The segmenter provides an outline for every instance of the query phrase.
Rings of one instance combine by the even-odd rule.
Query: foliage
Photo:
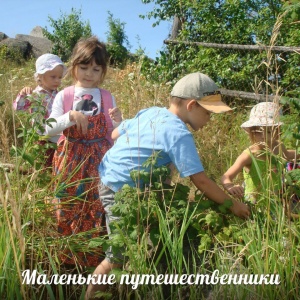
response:
[[[52,52],[57,55],[60,56],[63,61],[66,61],[70,58],[73,48],[80,38],[90,37],[92,35],[90,26],[89,21],[85,22],[81,20],[81,10],[77,10],[72,7],[70,15],[62,12],[61,11],[61,16],[56,20],[49,16],[48,19],[52,28],[52,33],[46,26],[43,33],[49,40],[53,42]]]
[[[284,123],[283,128],[284,126],[284,139],[290,144],[292,143],[291,147],[296,149],[299,147],[300,139],[300,121],[299,123],[300,117],[300,106],[299,99],[297,99],[286,97],[281,97],[280,101],[283,106],[286,110],[286,112],[282,119]],[[298,148],[298,152],[299,154],[299,150]]]
[[[210,208],[197,215],[198,203],[212,204],[193,191],[188,180],[178,179],[173,187],[162,185],[160,177],[165,178],[167,174],[164,169],[157,172],[155,181],[161,184],[159,190],[152,186],[144,190],[127,189],[129,200],[122,196],[128,187],[120,195],[120,215],[128,211],[129,227],[134,230],[131,237],[125,226],[121,235],[117,227],[116,246],[120,248],[123,244],[132,246],[132,252],[129,247],[124,254],[129,261],[124,267],[123,273],[140,274],[211,274],[212,269],[218,269],[220,274],[279,274],[281,285],[237,285],[185,286],[181,285],[165,286],[142,285],[135,291],[130,287],[125,291],[120,291],[124,286],[113,287],[114,299],[245,299],[298,299],[300,292],[299,272],[300,250],[299,246],[300,234],[299,219],[291,219],[286,214],[280,198],[273,199],[266,193],[264,203],[252,207],[252,219],[244,221]],[[77,270],[66,269],[61,263],[59,255],[65,247],[80,247],[92,249],[104,243],[108,246],[108,240],[91,239],[89,246],[77,235],[63,238],[57,235],[51,201],[54,197],[54,182],[45,178],[45,173],[41,171],[31,173],[26,175],[18,173],[18,168],[10,172],[6,172],[0,167],[0,294],[3,299],[84,299],[85,286],[79,285],[23,285],[18,270],[29,268],[48,275],[76,273],[87,275],[79,266]],[[244,132],[238,126],[247,119],[249,107],[237,99],[232,106],[236,109],[230,114],[215,114],[210,125],[194,134],[196,144],[208,175],[217,182],[221,175],[233,162],[237,156],[249,143]],[[104,87],[112,92],[118,101],[118,105],[126,118],[132,118],[138,110],[154,105],[167,106],[170,86],[163,81],[152,83],[141,72],[141,64],[131,64],[122,69],[109,69]],[[20,113],[12,114],[12,101],[19,90],[24,86],[35,84],[32,79],[35,61],[31,60],[20,67],[4,60],[0,67],[0,86],[3,91],[0,124],[0,148],[1,162],[16,162],[30,166],[29,162],[23,159],[21,155],[15,156],[4,155],[6,147],[10,147],[14,138],[14,124],[18,128],[26,126],[27,132],[31,127],[30,116]],[[284,134],[284,143],[288,143],[291,148],[300,147],[297,143],[299,116],[300,109],[290,103],[290,100],[298,104],[298,99],[282,98],[286,117],[283,128]],[[35,139],[30,134],[20,137],[15,146],[22,152],[39,159],[34,151],[30,150],[35,144]],[[158,225],[160,238],[156,237],[157,245],[150,243],[147,233],[152,231],[155,240],[155,228],[149,225],[147,211],[151,221]],[[297,172],[291,172],[289,180],[293,183],[298,177]],[[140,220],[134,227],[133,219]],[[26,151],[22,149],[24,140]],[[94,270],[88,270],[89,275]],[[129,237],[127,241],[122,237]]]
[[[136,242],[145,234],[149,237],[153,245],[158,245],[161,239],[160,234],[159,214],[163,214],[162,217],[169,225],[168,227],[173,228],[181,225],[185,217],[189,220],[190,229],[188,230],[190,238],[194,238],[201,233],[208,232],[204,228],[210,227],[213,232],[218,232],[220,228],[224,225],[225,220],[224,216],[229,212],[229,208],[232,204],[230,200],[226,201],[223,205],[218,205],[212,201],[202,199],[202,195],[195,195],[195,201],[189,201],[190,188],[183,184],[177,183],[172,186],[164,183],[169,177],[170,169],[166,166],[156,166],[156,158],[160,153],[156,153],[143,164],[143,170],[130,172],[133,180],[142,182],[142,186],[138,188],[125,185],[120,192],[116,192],[115,199],[116,203],[112,209],[114,215],[120,217],[119,221],[115,221],[113,226],[118,234],[113,236],[112,241],[113,244],[120,244],[123,248],[124,242],[130,251],[136,246]],[[121,233],[116,229],[121,227]]]
[[[295,19],[299,13],[299,5],[283,6],[282,1],[262,1],[258,0],[246,1],[192,1],[188,0],[180,1],[143,0],[144,3],[155,2],[156,8],[146,16],[156,18],[156,25],[162,20],[171,19],[177,16],[181,22],[182,28],[177,38],[180,41],[213,43],[222,44],[259,45],[268,45],[272,46],[276,44],[282,46],[299,46],[299,26]],[[296,95],[297,79],[300,71],[298,67],[300,61],[299,54],[290,52],[276,54],[265,51],[255,51],[224,49],[208,48],[190,44],[170,44],[162,51],[154,64],[144,65],[144,72],[154,80],[173,81],[184,74],[195,71],[200,71],[207,74],[215,80],[221,87],[233,90],[241,90],[249,92],[258,92],[262,94],[270,94],[275,92],[278,82],[281,86],[281,93],[292,93]]]
[[[238,41],[242,44],[253,44],[253,35],[258,36],[261,41],[269,41],[273,25],[279,12],[280,5],[280,1],[261,1],[257,0],[247,1],[211,1],[207,0],[203,1],[193,1],[189,0],[179,1],[143,0],[144,3],[154,2],[158,7],[148,14],[148,18],[152,17],[158,19],[157,24],[161,20],[171,19],[176,15],[181,21],[183,34],[186,40],[216,43],[232,43]],[[268,20],[268,24],[263,25],[260,22],[259,26],[255,23],[264,20]],[[262,17],[259,13],[264,13]]]
[[[286,123],[285,125],[285,132],[284,139],[292,145],[292,148],[296,149],[299,155],[300,149],[300,104],[298,99],[288,98],[283,98],[281,101],[283,105],[288,106],[290,110],[290,112],[284,119]],[[300,215],[300,165],[298,161],[293,161],[291,170],[287,169],[284,175],[287,193],[291,195],[289,201],[294,208],[295,211],[293,212],[293,207],[291,208],[291,212]]]
[[[192,247],[197,248],[200,240],[199,253],[210,248],[211,244],[206,244],[206,236],[218,233],[228,222],[228,208],[232,205],[231,201],[227,201],[222,205],[217,205],[212,201],[202,199],[202,195],[197,195],[195,201],[189,201],[190,188],[180,183],[171,186],[164,183],[169,175],[169,168],[165,166],[157,167],[154,155],[145,162],[143,171],[133,171],[131,175],[133,179],[141,179],[145,186],[137,188],[126,185],[115,196],[115,204],[112,208],[113,215],[119,218],[110,223],[111,234],[109,239],[104,241],[99,238],[99,243],[105,247],[112,246],[113,252],[118,253],[122,252],[128,261],[127,266],[127,272],[134,274],[154,273],[162,271],[167,274],[183,274],[187,272],[196,272],[188,262]],[[139,291],[144,297],[154,288],[145,286]],[[196,249],[193,254],[198,256]],[[179,291],[183,287],[176,287]]]
[[[31,102],[30,110],[31,108],[32,113],[28,115],[28,112],[19,112],[19,118],[21,122],[21,128],[17,128],[20,132],[17,137],[18,138],[22,139],[22,144],[20,147],[13,145],[11,151],[11,156],[19,159],[20,163],[24,166],[24,162],[27,167],[31,167],[37,170],[42,169],[45,158],[44,154],[48,147],[54,147],[48,143],[40,143],[40,141],[47,140],[47,137],[40,135],[40,133],[44,132],[46,124],[49,124],[54,121],[51,119],[46,120],[44,117],[46,108],[42,103],[42,99],[43,95],[37,95],[33,94],[33,95],[28,96]]]
[[[109,27],[109,31],[107,33],[107,48],[110,58],[111,64],[117,66],[124,67],[126,62],[128,58],[128,50],[126,47],[130,47],[129,41],[125,32],[125,23],[120,21],[120,19],[114,19],[112,13],[108,12],[109,16],[107,22]]]
[[[182,274],[209,273],[217,269],[226,274],[260,274],[275,273],[280,269],[280,276],[291,277],[281,263],[283,259],[287,259],[290,250],[294,259],[300,255],[294,246],[299,239],[294,234],[290,236],[289,227],[283,223],[283,207],[277,198],[272,199],[266,189],[261,202],[255,205],[250,204],[252,213],[251,219],[246,222],[233,216],[228,209],[231,205],[231,200],[225,201],[224,205],[217,205],[213,202],[203,198],[203,194],[195,194],[194,201],[189,201],[190,187],[177,183],[172,186],[164,184],[169,172],[167,166],[157,167],[155,163],[155,158],[151,157],[144,165],[149,171],[135,171],[131,174],[134,179],[138,178],[143,180],[145,186],[137,188],[126,185],[122,190],[115,195],[115,204],[112,209],[114,215],[120,218],[111,223],[112,233],[109,240],[104,241],[104,245],[112,247],[114,253],[122,252],[126,259],[126,270],[122,273],[133,274]],[[280,292],[274,291],[273,286],[262,287],[258,286],[248,290],[247,286],[241,286],[238,291],[251,297],[256,294],[261,296],[283,294],[289,291],[294,295],[292,286],[281,288]],[[232,296],[236,291],[230,286],[210,286],[211,293],[222,293]],[[128,292],[149,297],[150,289],[152,294],[155,287],[140,286],[136,291]],[[189,292],[197,295],[189,299],[199,299],[199,295],[204,296],[206,292],[203,287],[199,288],[191,286]],[[184,292],[184,286],[178,286],[168,291],[168,295],[177,299],[178,295]],[[260,250],[269,262],[266,268],[258,261],[261,259]],[[289,272],[293,273],[297,272],[297,266],[291,266]],[[279,258],[272,263],[273,256]],[[295,232],[299,232],[297,228],[295,223]],[[269,251],[263,247],[270,247]],[[283,246],[289,243],[289,247]],[[259,237],[256,236],[259,231]]]

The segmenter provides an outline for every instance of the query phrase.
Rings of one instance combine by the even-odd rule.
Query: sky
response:
[[[171,29],[171,22],[166,21],[155,27],[151,25],[156,21],[153,19],[141,19],[139,15],[152,11],[154,4],[143,4],[141,0],[44,0],[6,0],[1,3],[0,16],[0,32],[5,33],[9,38],[14,38],[16,34],[30,34],[31,30],[36,26],[46,27],[50,32],[51,26],[49,20],[49,16],[55,20],[59,19],[63,13],[70,14],[72,7],[77,10],[81,10],[81,20],[90,22],[92,33],[97,36],[100,40],[105,42],[107,38],[106,32],[109,30],[107,22],[108,16],[108,11],[112,13],[114,19],[118,19],[125,24],[125,32],[131,46],[129,50],[133,53],[140,47],[145,50],[145,54],[154,59],[164,47],[163,40],[167,39],[169,33]]]

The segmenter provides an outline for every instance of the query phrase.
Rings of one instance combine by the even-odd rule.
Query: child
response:
[[[283,144],[279,142],[279,131],[281,123],[279,119],[281,112],[279,105],[271,102],[261,102],[251,109],[249,120],[240,125],[248,134],[251,140],[252,145],[242,152],[235,162],[223,175],[221,181],[224,188],[233,196],[240,199],[244,198],[256,204],[259,200],[264,188],[268,188],[271,193],[278,194],[282,186],[282,173],[284,161],[279,161],[279,155],[284,159],[292,160],[297,158],[295,150],[287,150]],[[245,190],[242,186],[233,184],[233,181],[241,171],[243,171]]]
[[[107,150],[112,146],[111,131],[122,121],[121,112],[116,106],[115,100],[109,92],[98,87],[103,81],[106,75],[108,58],[105,46],[95,36],[87,39],[79,41],[74,48],[71,59],[71,65],[67,73],[73,77],[75,85],[67,88],[57,94],[53,104],[52,112],[49,118],[53,118],[57,121],[50,124],[53,126],[46,126],[46,131],[51,137],[63,132],[63,136],[58,142],[58,148],[55,153],[53,162],[55,175],[59,175],[60,184],[59,188],[64,195],[58,196],[57,202],[59,206],[56,214],[59,233],[65,236],[87,231],[94,230],[89,236],[99,236],[104,209],[99,197],[97,185],[99,180],[98,166]],[[69,251],[63,259],[66,264],[75,265],[76,259],[81,266],[95,266],[100,263],[101,256],[83,252],[79,252],[76,256]]]
[[[159,151],[157,166],[174,164],[182,177],[189,177],[198,189],[202,191],[206,196],[217,203],[221,204],[229,197],[215,182],[208,178],[204,171],[193,137],[186,124],[190,125],[193,130],[198,130],[205,126],[210,119],[211,112],[218,113],[232,110],[221,101],[221,96],[217,86],[212,79],[205,75],[197,72],[185,76],[176,83],[171,93],[170,105],[169,109],[165,108],[154,107],[140,111],[133,119],[125,120],[112,134],[113,138],[117,140],[114,146],[106,154],[99,167],[99,172],[101,177],[100,194],[100,199],[106,203],[107,229],[109,233],[109,222],[115,218],[111,213],[110,208],[114,203],[114,193],[118,191],[126,184],[133,186],[139,186],[143,182],[134,182],[129,175],[132,170],[144,170],[143,163],[155,152]],[[117,261],[111,258],[118,258],[108,251],[106,257],[94,272],[95,275],[108,274],[112,268],[118,266]],[[230,210],[236,215],[242,218],[248,218],[250,213],[248,207],[244,204],[233,199],[233,204]],[[86,299],[92,298],[95,292],[99,290],[104,291],[106,287],[102,285],[89,285],[86,295]]]
[[[57,90],[65,73],[66,69],[63,63],[60,58],[56,55],[47,53],[42,55],[37,59],[36,64],[36,71],[34,77],[38,85],[33,91],[28,87],[23,88],[18,95],[14,102],[13,106],[15,110],[26,110],[33,111],[31,106],[32,102],[28,96],[32,94],[38,100],[42,101],[42,104],[45,108],[45,114],[44,118],[47,119],[51,113],[53,101],[58,91]],[[55,151],[54,147],[49,147],[45,153],[46,157],[45,163],[45,167],[51,167],[52,163],[53,156]],[[56,135],[49,138],[48,142],[54,145],[56,145],[60,135]],[[40,144],[44,144],[45,142],[41,140]]]

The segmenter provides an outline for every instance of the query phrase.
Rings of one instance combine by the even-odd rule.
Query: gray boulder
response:
[[[40,38],[45,38],[43,34],[43,28],[41,26],[38,26],[34,27],[30,33],[30,36],[32,36]]]
[[[0,32],[0,33],[0,41],[4,40],[5,39],[9,37],[5,34],[6,33]]]
[[[19,52],[21,56],[22,57],[26,59],[30,57],[32,47],[30,43],[28,41],[24,41],[17,39],[11,38],[7,38],[1,41],[0,42],[0,46],[2,45],[6,45],[8,49],[8,53]]]
[[[51,52],[51,51],[53,44],[51,41],[46,38],[29,35],[17,34],[16,37],[17,40],[27,42],[32,46],[32,55],[36,58],[42,55],[43,54]]]

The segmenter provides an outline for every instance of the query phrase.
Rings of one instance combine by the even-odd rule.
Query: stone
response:
[[[5,34],[6,33],[0,32],[0,33],[0,41],[4,40],[5,39],[9,37]]]
[[[53,44],[51,41],[46,38],[33,36],[31,35],[17,34],[16,37],[16,39],[30,43],[32,47],[32,49],[31,49],[33,57],[37,58],[43,54],[47,53],[51,53],[51,51]]]
[[[38,26],[34,27],[30,33],[30,37],[31,36],[42,38],[45,38],[43,34],[43,28],[41,26]]]
[[[19,52],[21,56],[22,57],[26,59],[30,57],[32,47],[30,43],[27,41],[23,41],[18,39],[10,38],[6,38],[0,42],[0,48],[2,44],[3,45],[6,45],[8,49],[8,53],[11,52]]]

